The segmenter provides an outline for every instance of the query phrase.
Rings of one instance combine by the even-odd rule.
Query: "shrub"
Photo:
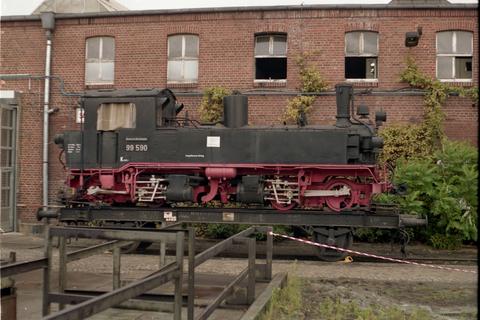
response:
[[[398,203],[404,211],[428,217],[427,237],[432,245],[436,247],[452,247],[452,243],[459,243],[455,239],[477,241],[477,180],[478,176],[477,159],[477,149],[465,143],[444,140],[442,149],[435,152],[431,158],[419,158],[406,161],[398,161],[393,180],[395,184],[405,183],[408,187],[408,191],[405,197],[396,196],[390,199]]]
[[[288,100],[287,107],[284,114],[284,120],[288,122],[299,123],[300,119],[311,111],[315,98],[314,96],[298,96]]]
[[[399,159],[404,159],[406,160],[420,157],[422,158],[431,157],[434,151],[434,143],[431,136],[430,136],[426,126],[417,124],[400,125],[398,124],[384,127],[380,130],[379,134],[384,140],[384,146],[380,155],[379,159],[381,163],[385,163],[393,167]]]
[[[200,107],[200,119],[202,122],[211,123],[217,122],[222,120],[223,112],[223,98],[231,93],[228,89],[221,87],[211,87],[204,90],[203,97]]]

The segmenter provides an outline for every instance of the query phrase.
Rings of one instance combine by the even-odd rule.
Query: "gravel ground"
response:
[[[356,262],[353,256],[354,261],[350,263],[339,262],[333,263],[314,261],[300,261],[274,260],[273,269],[274,273],[287,271],[305,280],[305,293],[310,297],[309,302],[313,307],[326,297],[339,297],[343,299],[354,299],[362,305],[377,303],[386,305],[411,306],[426,308],[438,319],[467,319],[471,316],[476,316],[477,302],[477,274],[435,269],[412,265],[384,263],[364,263]],[[43,238],[27,237],[17,234],[4,234],[0,236],[2,259],[7,259],[9,251],[17,251],[17,262],[43,257]],[[127,280],[140,278],[158,269],[159,256],[150,255],[129,254],[122,256],[122,279]],[[112,254],[108,251],[100,255],[69,263],[68,272],[102,274],[112,274]],[[246,266],[246,259],[217,258],[208,261],[196,268],[197,272],[213,273],[235,275]],[[477,265],[451,266],[472,271],[477,271]],[[69,251],[78,249],[78,243],[68,248]],[[173,261],[174,257],[167,257],[167,261]],[[57,260],[57,253],[54,249],[54,259]],[[54,269],[58,268],[56,261],[54,261]],[[311,319],[316,319],[314,312]]]

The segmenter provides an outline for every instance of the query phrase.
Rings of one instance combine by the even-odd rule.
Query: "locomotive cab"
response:
[[[125,152],[148,152],[148,142],[152,132],[158,128],[173,126],[176,114],[183,108],[183,104],[178,104],[172,92],[168,89],[162,90],[155,89],[149,90],[138,89],[140,90],[108,90],[88,91],[81,101],[81,105],[84,111],[84,122],[81,131],[68,131],[61,135],[56,135],[55,142],[66,152],[67,168],[116,168],[129,160]]]

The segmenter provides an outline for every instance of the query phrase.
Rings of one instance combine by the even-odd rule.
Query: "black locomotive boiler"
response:
[[[181,116],[182,106],[170,90],[129,90],[89,91],[80,99],[84,112],[83,130],[63,132],[54,140],[65,152],[67,175],[65,198],[68,205],[79,206],[93,203],[112,206],[146,206],[159,207],[177,203],[205,204],[215,199],[224,204],[238,203],[280,210],[289,210],[295,207],[336,212],[353,208],[369,208],[372,195],[389,190],[389,183],[375,162],[383,144],[374,127],[368,120],[368,111],[362,108],[355,116],[353,102],[353,87],[347,84],[338,84],[336,88],[337,115],[335,124],[328,126],[304,126],[254,127],[248,125],[248,98],[243,94],[224,97],[224,116],[221,124],[201,124]],[[386,115],[381,112],[376,114],[377,125],[386,120]]]

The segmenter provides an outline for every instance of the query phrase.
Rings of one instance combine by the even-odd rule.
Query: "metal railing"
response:
[[[257,280],[271,281],[272,276],[273,237],[270,233],[273,227],[259,226],[248,228],[200,253],[195,256],[195,228],[178,229],[179,223],[159,229],[140,230],[81,227],[50,227],[45,230],[45,258],[31,261],[16,263],[1,267],[2,277],[8,276],[43,268],[43,289],[42,312],[44,319],[82,319],[112,307],[120,307],[144,310],[153,309],[173,312],[173,319],[181,319],[182,306],[186,304],[187,310],[187,319],[194,320],[207,319],[226,298],[233,294],[236,288],[246,282],[244,302],[249,305],[255,301],[255,285]],[[220,294],[195,316],[194,314],[195,280],[195,268],[237,243],[247,244],[248,250],[248,265],[222,290]],[[97,292],[67,289],[67,263],[105,252],[107,250],[113,250],[112,291],[106,292]],[[161,242],[160,269],[145,277],[121,287],[120,271],[121,267],[121,248],[130,245],[134,241]],[[66,243],[69,238],[107,239],[107,242],[68,253],[66,251]],[[160,304],[156,295],[145,293],[170,281],[174,281],[174,298]],[[256,264],[256,237],[256,233],[266,234],[266,258],[264,264]],[[51,284],[53,268],[53,246],[58,238],[58,292],[53,292]],[[182,293],[182,285],[184,270],[184,256],[185,238],[187,238],[188,258],[187,288],[188,292],[186,302]],[[175,261],[165,265],[165,246],[167,242],[176,242]],[[51,303],[58,303],[60,311],[50,314]],[[147,304],[153,300],[155,305]]]

